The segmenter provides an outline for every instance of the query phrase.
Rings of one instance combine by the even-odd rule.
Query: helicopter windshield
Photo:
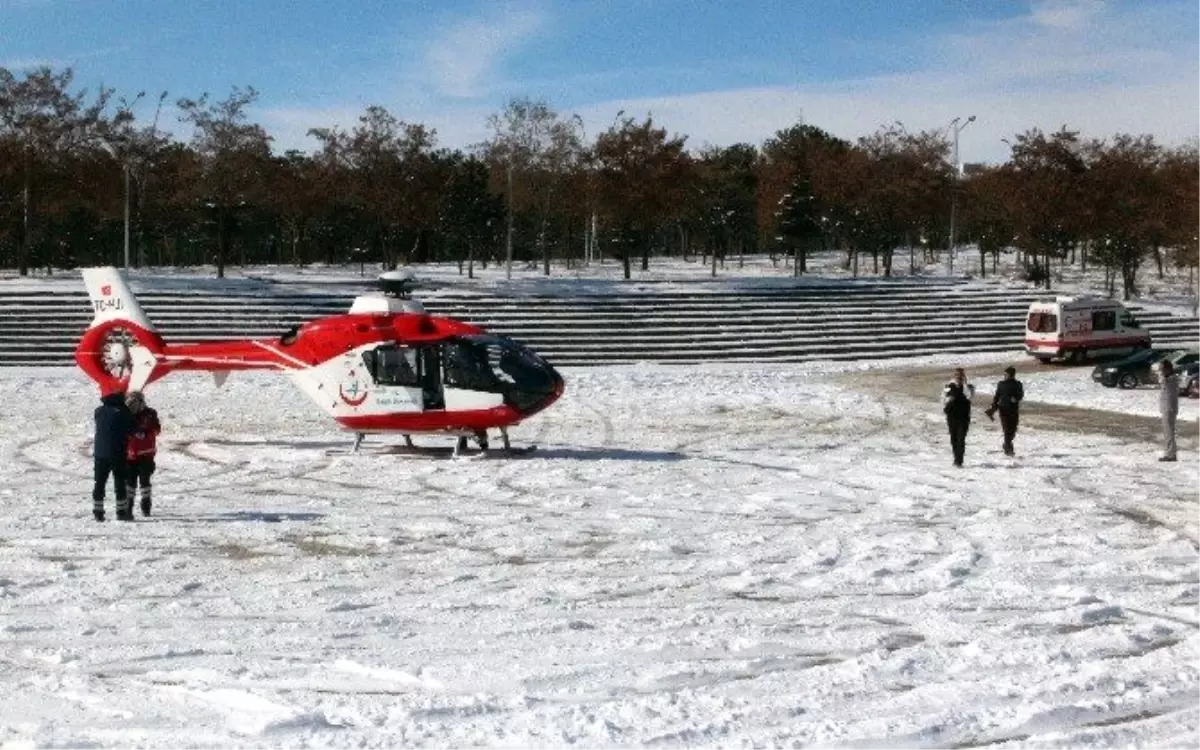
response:
[[[445,343],[445,382],[447,386],[504,394],[506,402],[523,409],[537,404],[554,391],[560,378],[551,365],[529,349],[510,339],[493,335],[459,336]]]

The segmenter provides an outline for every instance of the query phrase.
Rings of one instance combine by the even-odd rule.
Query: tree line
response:
[[[173,102],[190,139],[175,140],[161,114],[169,94],[161,93],[149,122],[133,114],[146,94],[125,98],[110,89],[73,91],[73,69],[36,68],[19,75],[0,66],[0,266],[20,270],[121,263],[127,246],[134,265],[177,266],[214,264],[220,277],[228,264],[369,262],[390,269],[401,263],[456,262],[472,276],[476,265],[516,260],[551,272],[552,263],[579,264],[609,257],[646,271],[655,256],[684,256],[712,266],[761,252],[803,274],[812,251],[837,250],[854,273],[892,274],[897,264],[939,263],[952,240],[979,246],[979,275],[996,270],[1000,254],[1016,252],[1030,279],[1049,285],[1055,265],[1103,266],[1111,289],[1134,295],[1144,261],[1196,268],[1200,169],[1196,141],[1169,149],[1145,134],[1087,138],[1068,128],[1013,134],[1007,162],[962,169],[953,163],[948,129],[910,133],[898,122],[852,142],[803,122],[779,131],[760,145],[707,146],[694,150],[652,120],[617,114],[607,129],[589,138],[579,117],[563,115],[544,102],[519,97],[488,118],[488,140],[463,150],[439,147],[434,129],[405,121],[380,106],[367,107],[353,127],[309,130],[319,146],[312,152],[273,153],[270,134],[248,116],[258,91],[234,86],[226,97],[179,98]]]

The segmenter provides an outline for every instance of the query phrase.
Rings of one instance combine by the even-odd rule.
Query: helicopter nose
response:
[[[550,368],[553,380],[553,387],[542,408],[548,406],[558,400],[563,394],[565,390],[565,382],[559,373],[552,368]]]
[[[528,405],[522,411],[524,416],[528,416],[546,409],[560,398],[564,392],[565,386],[563,378],[550,364],[542,362],[542,373],[545,378],[544,384],[528,395],[533,397],[527,400]]]

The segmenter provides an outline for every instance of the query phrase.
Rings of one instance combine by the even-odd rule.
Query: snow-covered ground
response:
[[[678,259],[658,259],[647,272],[636,271],[631,280],[624,280],[620,264],[612,262],[567,268],[561,263],[553,265],[550,277],[543,274],[541,265],[514,264],[512,279],[508,279],[503,266],[476,267],[474,279],[459,271],[457,264],[423,264],[406,267],[424,284],[420,296],[436,296],[442,293],[528,294],[545,295],[627,294],[647,291],[660,292],[684,290],[694,293],[790,288],[798,285],[865,284],[887,280],[867,275],[855,280],[834,270],[796,278],[781,264],[773,266],[767,257],[749,257],[742,269],[735,262],[713,279],[706,266]],[[375,288],[375,280],[381,270],[378,265],[314,265],[301,268],[286,266],[227,267],[225,279],[216,279],[213,267],[132,269],[126,272],[134,291],[232,293],[248,294],[309,293]],[[64,270],[48,276],[42,271],[26,278],[0,271],[0,291],[24,292],[52,290],[77,291],[82,289],[79,270]],[[906,282],[947,282],[953,279],[935,276],[907,278]]]
[[[819,252],[810,257],[806,276],[797,278],[782,255],[773,260],[767,255],[730,256],[714,278],[709,265],[703,265],[697,255],[686,261],[679,257],[653,258],[645,273],[635,262],[631,281],[624,281],[621,263],[610,259],[585,266],[558,261],[551,265],[551,276],[544,276],[541,263],[515,262],[510,281],[503,265],[476,266],[474,279],[469,279],[456,263],[412,265],[409,269],[431,286],[422,295],[437,295],[439,291],[563,295],[628,293],[643,290],[664,291],[683,288],[692,293],[793,287],[798,284],[815,285],[891,282],[937,283],[954,280],[980,286],[999,286],[1033,292],[1037,289],[1024,279],[1014,253],[1003,254],[995,274],[989,257],[987,277],[979,278],[978,252],[972,245],[958,251],[952,274],[947,261],[909,268],[908,253],[898,253],[890,279],[874,273],[868,256],[861,259],[857,278],[845,266],[844,252]],[[292,292],[320,292],[333,288],[370,287],[380,270],[378,264],[328,266],[316,264],[299,269],[292,265],[228,267],[226,280],[216,280],[214,267],[134,269],[128,273],[135,291],[237,291],[243,293],[278,292],[282,283]],[[1145,307],[1189,315],[1196,313],[1198,283],[1189,270],[1166,266],[1161,280],[1154,262],[1147,259],[1139,273],[1140,294],[1131,302]],[[0,291],[81,290],[78,271],[56,271],[50,278],[40,271],[23,279],[10,270],[0,272]],[[1084,272],[1076,266],[1054,267],[1053,293],[1107,295],[1103,267],[1093,267]],[[1119,284],[1114,296],[1121,297]]]
[[[236,375],[218,392],[207,378],[174,375],[149,389],[165,423],[154,517],[131,524],[90,521],[90,417],[95,390],[74,370],[0,370],[8,398],[0,432],[0,495],[8,515],[0,530],[0,747],[288,747],[471,746],[972,747],[1000,743],[1030,747],[1195,747],[1200,727],[1197,409],[1186,401],[1180,463],[1157,463],[1158,446],[1105,431],[1042,429],[1030,402],[1013,462],[999,455],[998,427],[979,418],[970,435],[966,468],[954,470],[937,402],[878,386],[888,378],[917,378],[903,367],[965,364],[984,387],[1003,367],[980,356],[847,365],[638,367],[568,370],[565,399],[514,434],[542,447],[528,458],[455,461],[341,452],[350,442],[283,382],[264,375]],[[1022,371],[1031,398],[1094,404],[1138,414],[1154,392],[1112,392],[1089,383],[1084,369]]]

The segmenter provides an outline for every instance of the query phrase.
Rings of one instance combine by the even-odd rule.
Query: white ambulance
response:
[[[1122,304],[1115,300],[1093,296],[1059,296],[1054,298],[1040,299],[1030,305],[1026,321],[1025,346],[1027,353],[1045,363],[1057,358],[1073,362],[1081,362],[1092,356],[1122,355],[1151,346],[1151,336]]]

